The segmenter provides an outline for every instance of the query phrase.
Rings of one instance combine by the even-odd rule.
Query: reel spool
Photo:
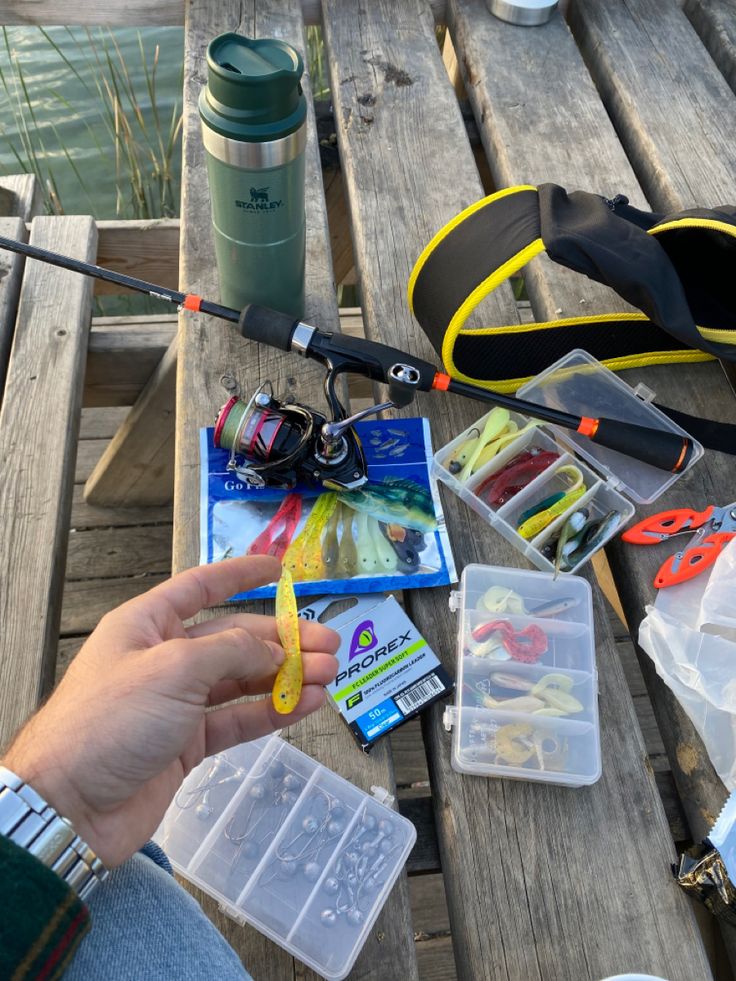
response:
[[[282,402],[274,396],[271,383],[266,381],[248,401],[236,394],[219,410],[214,433],[214,446],[231,451],[227,467],[251,486],[290,489],[299,482],[314,483],[335,490],[350,490],[361,486],[367,479],[365,461],[360,443],[352,427],[352,419],[328,423],[326,417],[312,409],[295,403]]]

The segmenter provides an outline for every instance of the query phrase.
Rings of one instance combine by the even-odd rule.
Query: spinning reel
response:
[[[248,400],[234,393],[219,411],[214,432],[214,446],[230,450],[228,468],[250,486],[290,489],[298,483],[317,484],[332,490],[356,490],[368,480],[362,445],[352,425],[360,419],[394,406],[392,401],[369,407],[349,417],[334,394],[334,369],[325,379],[325,390],[333,415],[331,422],[322,413],[301,404],[277,399],[270,381],[263,383]],[[231,394],[237,387],[228,376],[223,376],[222,384]]]

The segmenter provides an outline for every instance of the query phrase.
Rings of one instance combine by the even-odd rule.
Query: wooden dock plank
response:
[[[677,3],[640,0],[609,6],[594,0],[571,9],[573,31],[653,208],[663,210],[715,205],[736,199],[736,149],[728,136],[736,123],[736,99]],[[702,839],[727,795],[685,713],[657,675],[648,657],[640,660],[693,836]],[[657,392],[658,401],[703,417],[736,422],[736,402],[717,364],[699,364],[680,372],[673,368],[630,374],[635,381],[643,377]],[[645,602],[652,599],[654,572],[672,545],[652,550],[637,549],[616,542],[607,550],[630,625],[641,622]],[[666,493],[667,508],[730,502],[733,498],[733,458],[709,451],[703,461]],[[732,963],[736,964],[736,934],[732,930],[729,942]],[[662,509],[662,503],[643,509],[644,514]],[[657,72],[643,70],[656,62]],[[656,38],[668,37],[664,46]]]
[[[121,527],[78,531],[70,536],[66,570],[66,579],[102,579],[154,573],[170,574],[172,529],[170,524],[140,527]]]
[[[0,592],[2,598],[3,656],[0,668],[0,742],[5,742],[37,705],[53,680],[73,483],[73,467],[81,408],[81,382],[91,314],[91,282],[77,274],[29,260],[26,265],[0,420],[0,458],[4,475],[0,487]],[[34,218],[30,243],[89,261],[95,257],[96,233],[92,219],[82,217]]]
[[[197,562],[199,545],[199,427],[211,424],[213,412],[223,401],[218,379],[224,370],[239,376],[245,386],[270,377],[277,392],[298,375],[299,397],[308,404],[321,404],[322,371],[314,364],[245,342],[230,325],[194,313],[180,319],[180,357],[177,396],[177,475],[175,497],[174,567],[179,570]],[[202,179],[205,164],[196,103],[206,71],[204,56],[207,41],[224,30],[283,38],[304,49],[302,10],[297,0],[275,0],[244,5],[234,0],[213,4],[205,0],[194,0],[188,5],[185,47],[185,101],[181,263],[181,287],[206,296],[218,297],[207,182]],[[339,329],[324,198],[313,115],[310,108],[306,164],[307,288],[306,318],[328,329]],[[336,712],[326,707],[290,731],[289,736],[303,750],[364,788],[377,784],[393,790],[394,782],[388,745],[384,742],[367,758],[360,753]],[[410,979],[418,976],[410,916],[406,876],[401,875],[356,964],[355,975],[368,979],[395,976]],[[293,972],[293,959],[263,937],[244,932],[215,911],[212,902],[207,907],[244,958],[245,965],[255,977],[281,979]]]
[[[105,613],[158,584],[168,577],[164,575],[139,576],[116,579],[102,579],[71,581],[67,582],[64,592],[59,633],[60,637],[84,635],[91,632]]]
[[[736,92],[736,3],[732,0],[684,0],[683,9],[713,59],[734,92]]]
[[[701,941],[685,899],[672,885],[667,864],[673,857],[671,839],[651,773],[645,767],[645,753],[602,602],[595,594],[604,747],[603,778],[594,787],[575,791],[459,776],[449,765],[449,738],[441,723],[442,708],[433,708],[423,717],[455,954],[460,976],[525,979],[600,977],[635,965],[681,981],[710,976]],[[353,222],[353,238],[367,335],[432,358],[430,346],[407,312],[404,289],[413,261],[438,227],[483,193],[454,95],[446,77],[427,8],[417,2],[365,4],[324,0],[323,15],[341,155]],[[459,566],[471,561],[518,565],[523,561],[450,496],[445,497],[447,522]],[[447,613],[445,589],[407,593],[407,606],[416,624],[430,630],[433,646],[451,667],[454,662],[456,626]],[[431,395],[407,411],[430,415],[437,446],[458,433],[479,413],[476,407]],[[509,323],[517,317],[510,291],[502,289],[488,299],[487,316],[490,322]],[[533,32],[515,29],[521,44],[534,45]],[[586,881],[584,901],[579,888],[581,877]],[[593,860],[597,875],[588,875]]]
[[[147,508],[97,508],[84,501],[83,484],[76,484],[73,493],[71,520],[71,527],[79,531],[84,529],[118,527],[133,526],[137,527],[162,524],[171,525],[173,511],[170,505]]]
[[[170,503],[173,494],[174,442],[174,401],[177,365],[177,341],[173,340],[125,420],[87,478],[84,495],[87,502],[92,505],[109,507],[144,506],[161,506]]]
[[[40,209],[40,198],[38,184],[34,176],[25,174],[0,178],[0,236],[27,241],[28,235],[26,224]],[[25,262],[24,256],[0,249],[0,401],[3,393],[15,326],[21,280]]]
[[[84,405],[88,407],[109,406],[130,406],[136,401],[176,335],[177,317],[171,316],[120,317],[98,318],[93,319],[89,342],[84,393]]]

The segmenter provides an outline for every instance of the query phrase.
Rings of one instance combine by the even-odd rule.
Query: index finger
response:
[[[271,556],[242,556],[207,565],[193,567],[156,586],[141,597],[143,601],[153,600],[155,604],[167,603],[182,621],[188,619],[204,609],[221,604],[236,594],[274,582],[281,576],[281,563]]]

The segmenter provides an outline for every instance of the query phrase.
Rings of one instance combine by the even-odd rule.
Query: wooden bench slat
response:
[[[295,380],[301,401],[322,405],[322,371],[315,364],[243,341],[230,325],[196,314],[187,314],[180,319],[180,352],[177,397],[177,474],[175,500],[174,569],[182,569],[199,561],[199,427],[212,424],[213,414],[225,398],[218,379],[225,370],[238,375],[245,392],[259,380],[272,379],[276,393],[285,388],[289,379]],[[185,100],[181,282],[188,289],[216,299],[219,294],[213,248],[209,198],[197,103],[206,76],[205,47],[212,37],[226,30],[282,38],[305,50],[301,7],[297,0],[261,0],[247,7],[234,0],[213,4],[206,0],[194,0],[188,5],[185,35]],[[339,329],[324,198],[313,113],[310,106],[306,157],[307,291],[306,319],[333,330]],[[300,748],[365,789],[378,784],[393,792],[393,776],[387,741],[377,747],[369,758],[362,755],[338,715],[328,706],[289,731],[289,738]],[[417,978],[417,971],[406,876],[401,875],[357,962],[355,974],[365,979],[390,977]],[[293,959],[264,938],[220,916],[215,918],[255,978],[280,980],[294,971]],[[215,904],[207,902],[206,909],[211,912]]]
[[[67,582],[64,591],[60,625],[58,634],[61,638],[91,633],[105,614],[112,609],[157,585],[169,577],[162,575],[139,576],[118,579],[107,579],[83,580]]]
[[[171,564],[171,525],[154,525],[154,526],[93,529],[73,533],[70,538],[66,568],[66,579],[88,579],[92,574],[95,579],[114,578],[154,573],[170,574]]]
[[[41,202],[37,181],[33,175],[24,174],[0,177],[0,236],[27,241],[28,236],[26,222],[41,210]],[[0,402],[2,397],[14,332],[21,281],[25,261],[24,257],[8,251],[0,250]]]
[[[661,210],[713,205],[736,200],[736,150],[729,136],[736,124],[736,99],[677,4],[633,0],[624,6],[592,2],[572,8],[572,29],[652,206]],[[718,813],[727,794],[688,719],[655,671],[649,659],[642,657],[642,667],[693,836],[698,839],[707,833],[712,816]],[[680,371],[675,367],[631,373],[634,382],[642,377],[656,391],[658,401],[703,417],[736,423],[736,403],[721,371],[715,364],[699,364]],[[653,574],[666,555],[680,547],[673,542],[650,552],[615,542],[607,549],[629,623],[637,626],[644,614],[644,603],[653,598]],[[642,509],[643,515],[666,508],[729,503],[733,498],[733,458],[709,451],[702,462],[654,505]],[[648,30],[653,21],[666,44],[660,45]],[[736,942],[730,944],[732,961],[736,963]],[[642,69],[656,63],[657,72]]]
[[[28,260],[26,264],[0,422],[0,454],[3,476],[0,488],[0,592],[2,596],[3,656],[0,665],[0,742],[4,742],[31,713],[53,679],[72,494],[74,465],[81,407],[82,381],[91,311],[91,282],[78,274]],[[31,243],[86,260],[94,259],[97,235],[92,219],[86,217],[38,218],[32,222]]]
[[[89,342],[84,392],[84,406],[130,406],[136,401],[176,335],[177,316],[152,316],[129,318],[122,317],[93,319]]]
[[[599,591],[595,602],[603,741],[603,778],[592,788],[575,790],[462,776],[450,768],[450,738],[441,725],[442,707],[425,714],[425,734],[454,948],[459,976],[525,979],[600,977],[634,966],[677,979],[709,977],[707,962],[686,898],[673,888],[667,863],[674,857],[667,824],[651,773],[646,769],[644,748]],[[433,233],[459,210],[483,194],[454,93],[446,77],[427,7],[417,2],[363,4],[356,0],[323,0],[323,14],[339,140],[353,223],[354,252],[362,289],[366,334],[422,356],[434,357],[428,343],[406,308],[405,287],[413,262]],[[519,566],[523,560],[449,494],[445,499],[447,523],[459,567],[470,561]],[[445,590],[407,592],[408,611],[452,669],[454,665],[457,625],[447,611]],[[437,395],[420,400],[409,412],[427,414],[432,421],[434,443],[441,446],[479,414],[477,407]],[[488,298],[487,322],[510,323],[519,318],[509,290],[503,288]],[[538,32],[509,28],[531,52]],[[477,2],[478,21],[501,25]]]
[[[717,65],[734,92],[736,92],[736,5],[733,0],[685,0],[683,7],[684,11]]]
[[[174,398],[176,379],[177,343],[175,338],[167,349],[128,415],[88,478],[85,487],[85,500],[92,505],[111,507],[138,506],[160,506],[168,504],[172,498],[172,478],[174,462]]]

